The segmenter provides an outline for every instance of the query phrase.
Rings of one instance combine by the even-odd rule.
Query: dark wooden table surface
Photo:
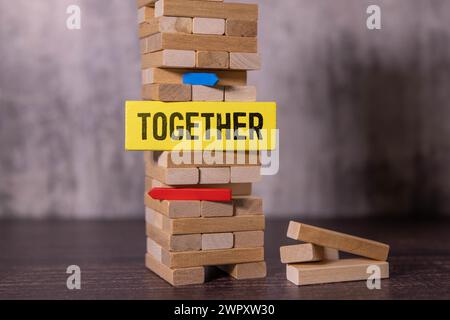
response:
[[[450,221],[421,222],[378,220],[309,220],[305,222],[383,241],[391,245],[390,263],[391,279],[382,281],[382,290],[368,290],[365,281],[297,287],[286,280],[285,267],[280,263],[278,249],[280,245],[292,243],[285,236],[288,220],[268,220],[266,235],[266,258],[268,265],[268,278],[259,280],[235,281],[218,271],[212,274],[213,280],[203,285],[176,288],[172,287],[144,267],[145,238],[144,233],[144,223],[139,221],[93,222],[60,222],[0,221],[0,299],[212,299],[433,299],[450,299]],[[73,264],[81,266],[81,290],[67,290],[66,285],[66,267]]]

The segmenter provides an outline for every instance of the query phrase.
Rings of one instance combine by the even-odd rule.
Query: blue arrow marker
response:
[[[219,79],[215,73],[187,73],[183,74],[183,84],[194,85],[214,86],[218,83]]]

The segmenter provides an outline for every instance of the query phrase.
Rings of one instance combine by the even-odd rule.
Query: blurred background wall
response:
[[[277,176],[264,178],[254,190],[264,197],[266,210],[270,215],[339,216],[359,216],[389,214],[411,216],[450,214],[450,4],[449,0],[372,0],[260,0],[260,45],[264,69],[251,75],[251,82],[258,86],[259,100],[276,100],[279,105],[279,126],[281,130],[281,169]],[[142,197],[144,168],[141,154],[124,152],[123,101],[140,97],[139,57],[135,0],[0,0],[0,217],[49,217],[92,218],[137,217],[143,215]],[[69,4],[79,4],[82,10],[82,28],[79,32],[66,30],[66,9]],[[371,4],[379,4],[382,10],[382,31],[369,31],[366,27],[366,9]]]

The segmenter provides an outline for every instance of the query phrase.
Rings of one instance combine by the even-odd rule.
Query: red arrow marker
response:
[[[164,188],[154,188],[148,193],[153,199],[162,200],[192,200],[207,201],[226,202],[230,202],[232,199],[232,193],[231,189],[198,189]]]

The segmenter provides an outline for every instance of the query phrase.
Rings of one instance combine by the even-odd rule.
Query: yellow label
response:
[[[190,102],[168,103],[153,101],[126,101],[125,148],[129,150],[153,150],[157,151],[192,150],[198,151],[202,150],[239,151],[273,150],[276,146],[276,103],[272,102]]]

